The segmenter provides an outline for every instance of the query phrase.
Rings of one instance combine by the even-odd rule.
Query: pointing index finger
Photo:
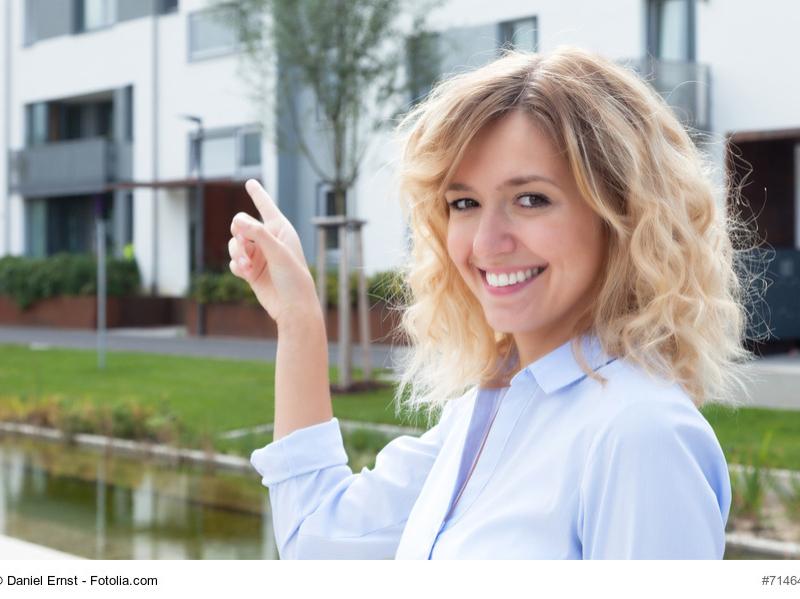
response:
[[[256,179],[250,179],[245,182],[245,187],[265,223],[269,219],[281,218],[282,214],[277,207],[275,203]]]

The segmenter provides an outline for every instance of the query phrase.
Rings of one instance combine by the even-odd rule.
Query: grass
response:
[[[762,509],[765,501],[768,482],[767,473],[765,469],[765,463],[772,437],[772,431],[768,431],[764,437],[757,453],[748,455],[747,461],[741,464],[750,467],[749,471],[731,473],[732,496],[731,515],[729,523],[741,517],[753,520],[756,530],[763,528],[763,518]]]
[[[260,361],[243,361],[119,352],[108,353],[106,371],[97,370],[95,351],[65,349],[31,350],[26,346],[0,345],[0,403],[11,400],[24,402],[57,397],[60,402],[114,406],[139,404],[157,414],[167,413],[181,424],[180,443],[197,446],[212,444],[217,448],[247,455],[252,448],[263,445],[261,438],[224,441],[217,439],[220,432],[273,422],[274,365]],[[729,463],[745,463],[758,453],[765,435],[770,434],[770,444],[763,458],[763,466],[800,470],[800,412],[752,408],[735,410],[711,405],[701,410],[715,430]],[[398,418],[394,412],[393,389],[387,388],[367,393],[334,395],[334,414],[340,419],[416,426],[420,426],[424,419]],[[385,439],[356,439],[351,443],[360,452],[378,450],[385,444]],[[331,367],[331,378],[335,381],[336,371]]]
[[[11,398],[27,402],[55,397],[82,403],[112,405],[136,403],[162,412],[165,405],[186,430],[181,441],[196,444],[223,431],[272,422],[274,407],[274,364],[257,361],[239,361],[120,352],[108,353],[106,370],[98,371],[95,352],[88,350],[54,349],[34,351],[22,346],[0,345],[0,397],[7,402]],[[338,418],[373,422],[408,424],[395,417],[391,387],[363,394],[334,395],[334,413]],[[331,368],[331,376],[335,379],[336,370]]]
[[[735,410],[715,405],[708,405],[701,410],[716,433],[728,462],[746,464],[762,450],[762,443],[768,434],[770,440],[761,461],[763,467],[800,470],[800,410],[778,410],[758,408],[742,408]]]

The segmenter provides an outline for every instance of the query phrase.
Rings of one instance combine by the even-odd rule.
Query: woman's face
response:
[[[530,118],[520,111],[514,111],[482,129],[471,143],[446,193],[449,210],[447,245],[449,256],[482,306],[486,319],[494,330],[513,334],[524,366],[569,340],[572,327],[591,301],[590,292],[603,263],[605,244],[601,220],[582,199],[565,158]]]

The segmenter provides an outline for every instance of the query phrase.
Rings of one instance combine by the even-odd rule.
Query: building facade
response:
[[[200,0],[8,0],[3,11],[4,50],[3,113],[6,156],[0,176],[2,192],[0,251],[5,254],[44,256],[59,252],[91,252],[95,251],[94,222],[100,212],[109,220],[108,250],[120,256],[131,245],[147,289],[163,295],[183,295],[193,267],[196,183],[197,170],[193,159],[198,127],[187,116],[200,117],[203,127],[202,158],[205,198],[205,259],[209,267],[220,268],[227,253],[229,217],[238,210],[252,209],[240,182],[257,176],[274,193],[275,152],[262,132],[262,121],[237,74],[237,42]]]
[[[165,295],[183,295],[193,268],[196,184],[192,153],[196,125],[183,117],[201,117],[204,129],[203,149],[205,253],[209,268],[224,269],[228,222],[235,211],[250,208],[240,182],[258,176],[297,228],[308,258],[316,254],[312,217],[328,212],[327,190],[299,152],[273,140],[272,127],[250,100],[247,87],[238,75],[238,42],[201,0],[7,0],[2,13],[4,71],[0,99],[6,160],[0,166],[0,254],[46,255],[59,251],[93,251],[92,222],[102,210],[110,222],[109,248],[118,255],[131,243],[147,289]],[[616,0],[506,0],[448,0],[430,14],[431,38],[441,56],[437,69],[442,76],[491,61],[509,42],[522,49],[547,51],[565,43],[582,46],[637,69],[662,93],[684,122],[705,134],[701,143],[719,167],[743,176],[752,164],[751,183],[742,190],[757,217],[760,230],[777,253],[775,288],[780,296],[799,292],[800,263],[800,80],[790,58],[800,55],[800,40],[795,31],[800,15],[800,4],[791,0]],[[365,268],[370,273],[399,265],[406,245],[406,233],[392,172],[398,151],[390,131],[373,138],[358,181],[347,200],[348,214],[364,219]],[[308,97],[279,99],[276,119],[285,118],[286,103],[308,108]],[[423,95],[431,82],[420,81],[415,95]],[[307,134],[313,139],[316,122],[309,118]]]

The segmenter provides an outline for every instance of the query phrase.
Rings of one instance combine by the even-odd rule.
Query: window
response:
[[[116,0],[78,0],[75,5],[76,7],[76,30],[79,32],[95,30],[112,25],[116,18]]]
[[[203,175],[206,177],[228,177],[234,174],[236,170],[236,140],[234,136],[214,136],[203,139],[201,156],[203,168]]]
[[[690,0],[650,0],[648,4],[648,51],[651,56],[660,60],[694,62],[695,46],[694,2]]]
[[[62,105],[63,115],[63,138],[69,140],[74,139],[78,139],[82,137],[82,114],[83,112],[81,104],[68,104]]]
[[[26,199],[25,209],[26,213],[26,255],[34,257],[42,257],[61,252],[84,253],[91,251],[94,238],[92,231],[94,223],[94,198],[86,196],[73,196],[69,197]]]
[[[201,152],[201,157],[204,177],[212,178],[217,177],[233,177],[239,175],[256,175],[260,173],[261,161],[261,132],[251,126],[239,128],[228,128],[205,131]],[[196,137],[192,134],[190,142],[190,172],[195,172],[193,150]]]
[[[429,93],[440,73],[439,60],[439,34],[432,32],[425,32],[408,38],[406,42],[406,53],[409,90],[412,104],[419,102]]]
[[[133,86],[129,85],[124,88],[124,95],[123,99],[125,139],[129,141],[133,141]]]
[[[37,16],[35,13],[35,5],[32,0],[26,0],[24,16],[24,44],[29,45],[35,42],[39,38],[36,25],[37,23]]]
[[[48,114],[49,112],[47,103],[43,102],[32,104],[26,106],[26,142],[29,147],[46,143],[48,140]]]
[[[240,132],[240,140],[239,167],[261,167],[261,134],[259,131],[245,130]]]
[[[93,133],[96,135],[105,137],[111,140],[113,128],[113,103],[109,101],[105,102],[99,102],[92,107],[94,114],[95,124]]]
[[[123,237],[122,242],[124,247],[125,246],[133,243],[134,208],[133,199],[133,191],[127,191],[124,196],[124,217],[123,221],[124,225],[123,230]]]
[[[25,252],[28,257],[34,257],[39,258],[47,256],[47,242],[46,231],[47,223],[46,204],[47,202],[45,197],[25,200],[25,226],[26,232],[25,239],[26,245]]]
[[[158,8],[160,14],[164,14],[178,11],[178,0],[160,0]]]
[[[500,47],[512,47],[517,50],[534,52],[537,50],[538,42],[537,20],[536,17],[529,17],[500,23]]]
[[[194,13],[190,14],[188,22],[189,30],[189,60],[196,60],[228,54],[235,52],[238,46],[237,34],[232,24],[227,21],[226,11],[217,9]]]

